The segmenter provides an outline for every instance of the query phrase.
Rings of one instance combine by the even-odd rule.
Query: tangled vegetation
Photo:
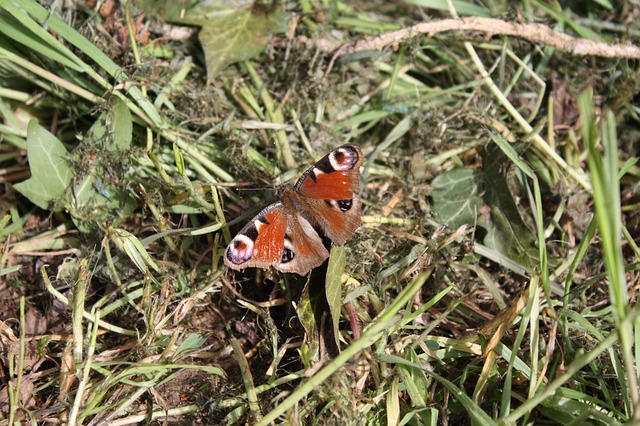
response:
[[[4,188],[0,202],[0,425],[27,424],[388,424],[616,424],[640,422],[638,292],[640,284],[640,116],[639,100],[640,7],[632,2],[478,2],[423,0],[357,2],[337,1],[265,2],[52,2],[47,8],[34,0],[0,1],[0,167]],[[225,248],[235,233],[276,198],[275,186],[291,184],[318,159],[346,142],[360,146],[366,158],[359,175],[363,225],[345,245],[332,247],[330,259],[306,277],[265,269],[229,270],[222,261]]]

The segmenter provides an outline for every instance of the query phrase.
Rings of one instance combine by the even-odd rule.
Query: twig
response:
[[[632,44],[609,44],[597,41],[580,38],[576,38],[566,34],[556,32],[544,25],[528,23],[514,23],[492,18],[471,17],[456,19],[449,19],[438,21],[420,23],[411,27],[383,34],[373,38],[369,38],[347,45],[326,40],[316,40],[316,45],[320,50],[328,52],[335,52],[336,56],[343,56],[362,51],[375,50],[380,50],[390,45],[396,45],[401,42],[420,35],[432,36],[438,33],[450,31],[480,31],[493,35],[502,35],[518,37],[534,43],[555,47],[576,55],[585,55],[615,58],[640,58],[640,47]]]

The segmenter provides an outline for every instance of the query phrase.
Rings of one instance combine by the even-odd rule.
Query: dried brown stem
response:
[[[373,50],[380,50],[390,45],[395,45],[408,39],[421,35],[432,36],[439,33],[450,31],[480,31],[492,35],[503,35],[521,38],[536,44],[540,44],[555,47],[576,55],[595,56],[614,58],[640,58],[640,47],[632,44],[609,44],[598,41],[572,37],[566,34],[556,32],[544,25],[528,23],[514,23],[492,18],[468,17],[462,18],[420,23],[411,27],[383,34],[377,37],[365,39],[344,47],[344,43],[337,43],[325,40],[316,41],[317,48],[327,52],[335,52],[337,56],[343,56],[362,51]]]

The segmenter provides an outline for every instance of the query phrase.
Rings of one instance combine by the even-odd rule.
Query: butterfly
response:
[[[302,174],[293,188],[285,187],[277,187],[280,201],[268,206],[250,221],[233,239],[225,250],[224,263],[232,269],[239,270],[249,267],[266,268],[272,267],[283,272],[305,275],[311,270],[319,266],[329,257],[329,253],[323,242],[322,235],[335,244],[341,245],[350,239],[361,224],[362,205],[359,196],[359,169],[365,159],[361,150],[357,145],[345,144],[333,150]]]

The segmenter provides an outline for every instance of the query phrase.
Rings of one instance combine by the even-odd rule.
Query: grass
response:
[[[81,4],[49,11],[31,0],[0,2],[0,163],[5,191],[0,200],[0,423],[133,424],[144,423],[273,424],[640,424],[638,307],[640,148],[637,65],[632,59],[571,56],[559,49],[506,37],[456,33],[414,38],[387,49],[333,56],[313,47],[314,41],[339,37],[345,42],[411,26],[423,19],[480,16],[539,23],[583,38],[637,43],[638,27],[621,34],[637,12],[633,4],[618,10],[605,1],[559,4],[523,1],[506,7],[503,3],[412,1],[392,7],[378,3],[307,2],[281,4],[293,33],[273,35],[260,54],[225,67],[221,74],[206,76],[212,57],[194,39],[174,39],[155,13],[142,14],[139,3],[109,11]],[[317,159],[341,143],[357,143],[368,158],[361,172],[364,227],[308,279],[267,271],[232,272],[223,266],[222,252],[236,231],[274,198],[273,185],[290,184]],[[259,27],[261,10],[233,12]]]

